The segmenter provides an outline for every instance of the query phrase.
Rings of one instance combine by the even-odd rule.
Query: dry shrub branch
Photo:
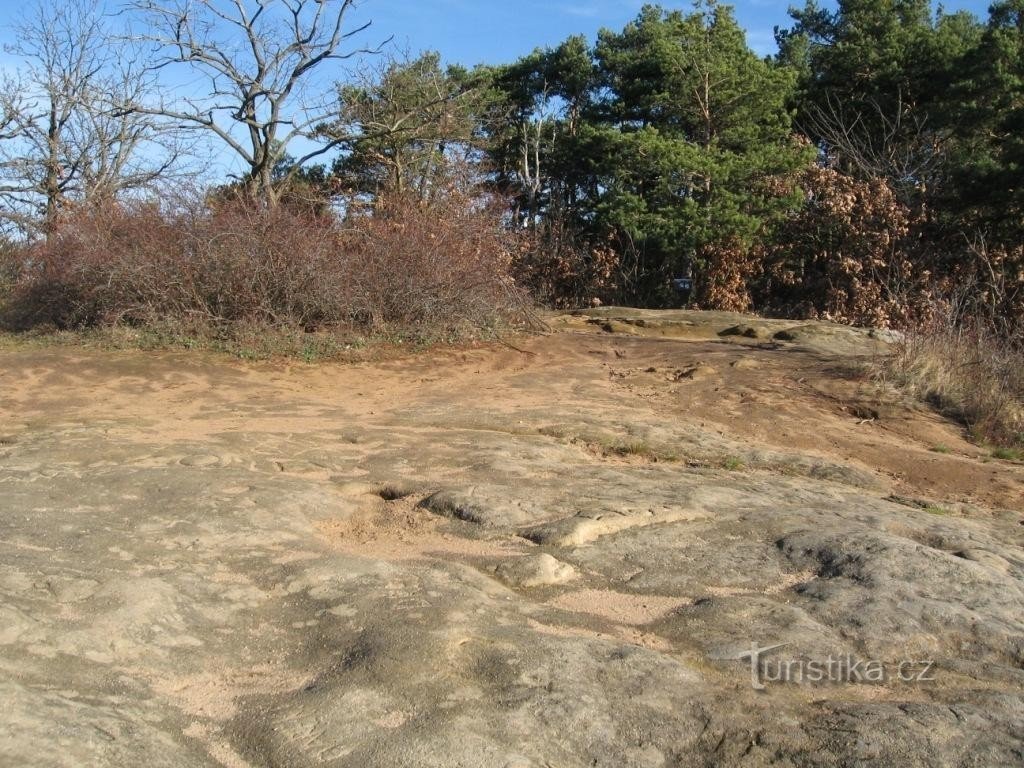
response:
[[[523,318],[526,305],[509,272],[514,246],[493,212],[453,193],[429,205],[407,197],[378,202],[375,212],[345,217],[282,206],[266,210],[237,200],[169,207],[152,203],[81,209],[64,216],[48,239],[16,250],[4,272],[15,273],[4,310],[5,325],[16,328],[54,327],[61,329],[178,324],[193,331],[230,335],[236,327],[282,327],[312,330],[345,329],[423,337],[475,335]]]

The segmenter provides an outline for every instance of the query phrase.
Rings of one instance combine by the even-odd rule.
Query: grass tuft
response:
[[[729,471],[739,471],[745,468],[745,463],[739,457],[733,456],[727,456],[722,461],[722,468],[723,468]]]
[[[1024,447],[1020,448],[1008,447],[995,448],[992,452],[992,457],[997,459],[1014,462],[1024,462]]]
[[[1014,343],[1011,336],[998,334],[982,323],[965,323],[957,327],[949,322],[938,322],[908,332],[885,365],[884,374],[891,382],[965,425],[970,436],[977,442],[1016,452],[1024,450],[1024,347]],[[942,453],[944,446],[936,446],[933,450]]]
[[[618,442],[611,444],[608,448],[609,452],[613,453],[620,456],[635,456],[649,458],[656,458],[655,452],[650,445],[641,440],[635,440],[633,441]]]

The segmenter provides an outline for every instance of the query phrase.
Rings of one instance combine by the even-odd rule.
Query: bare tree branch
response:
[[[151,117],[122,110],[123,102],[142,98],[152,84],[131,47],[118,46],[116,58],[113,36],[97,0],[75,0],[56,4],[37,4],[18,29],[18,43],[6,49],[23,60],[17,80],[9,79],[0,86],[0,218],[24,229],[26,222],[35,221],[34,229],[48,231],[60,210],[70,204],[102,198],[111,200],[122,193],[145,188],[177,169],[186,149],[180,138]]]
[[[316,69],[326,63],[378,52],[380,47],[343,49],[348,40],[369,28],[369,22],[347,31],[343,23],[355,0],[133,0],[130,7],[142,13],[149,30],[136,38],[155,46],[154,70],[180,65],[189,67],[209,84],[207,96],[133,104],[135,112],[165,117],[181,126],[208,132],[241,159],[247,168],[244,180],[250,193],[269,207],[277,204],[279,181],[273,173],[288,156],[288,145],[298,138],[322,141],[324,146],[304,156],[303,162],[318,156],[340,143],[324,138],[316,128],[339,110],[336,102],[303,98],[302,92]]]
[[[806,106],[802,128],[810,135],[818,137],[825,143],[825,149],[833,158],[867,178],[880,177],[888,180],[897,188],[922,188],[929,184],[943,160],[945,137],[928,126],[927,117],[906,100],[900,90],[890,104],[884,104],[878,99],[868,99],[863,109],[851,107],[829,93],[823,104]]]

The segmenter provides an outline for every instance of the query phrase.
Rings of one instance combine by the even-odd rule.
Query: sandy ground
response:
[[[190,353],[84,353],[66,349],[5,352],[1,375],[4,440],[42,423],[109,422],[145,441],[204,440],[232,430],[266,434],[299,433],[333,418],[335,427],[385,425],[417,402],[469,413],[495,411],[503,417],[560,403],[569,411],[574,384],[587,383],[587,396],[596,393],[620,406],[603,411],[613,418],[619,410],[627,419],[640,408],[664,423],[698,422],[703,429],[743,444],[798,451],[861,467],[887,478],[895,492],[945,502],[1009,508],[1024,499],[1021,465],[989,459],[989,452],[967,440],[962,429],[928,409],[898,396],[876,382],[866,371],[879,357],[869,349],[854,357],[742,339],[693,341],[607,334],[572,317],[555,319],[559,334],[514,342],[521,352],[499,344],[437,350],[385,362],[353,365],[244,364],[217,357],[198,358]],[[679,376],[695,366],[707,366],[710,372],[690,379]],[[592,404],[577,395],[575,408],[586,409]]]

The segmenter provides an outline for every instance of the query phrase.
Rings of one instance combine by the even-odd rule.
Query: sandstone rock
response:
[[[4,346],[0,420],[10,437],[0,453],[0,697],[5,705],[0,764],[16,766],[263,766],[357,768],[771,766],[999,766],[1020,764],[1024,740],[1024,466],[931,453],[940,436],[960,434],[933,415],[910,414],[892,431],[856,424],[833,400],[836,357],[871,354],[884,343],[859,330],[809,323],[799,346],[762,351],[718,340],[721,328],[754,323],[775,330],[792,325],[731,314],[609,309],[586,310],[566,332],[532,339],[530,356],[502,347],[434,351],[388,363],[289,370],[186,356]],[[773,646],[772,660],[798,662],[848,654],[895,664],[908,658],[934,661],[934,681],[751,687],[750,645]],[[750,360],[770,361],[772,377],[738,392],[726,386]],[[722,370],[724,383],[687,386],[665,378],[691,367]],[[638,332],[627,339],[580,332],[589,319],[620,321]],[[624,356],[636,379],[611,378]]]
[[[562,562],[548,554],[541,554],[517,558],[501,564],[496,569],[497,576],[509,586],[525,588],[563,584],[577,577],[577,570],[570,565]]]

